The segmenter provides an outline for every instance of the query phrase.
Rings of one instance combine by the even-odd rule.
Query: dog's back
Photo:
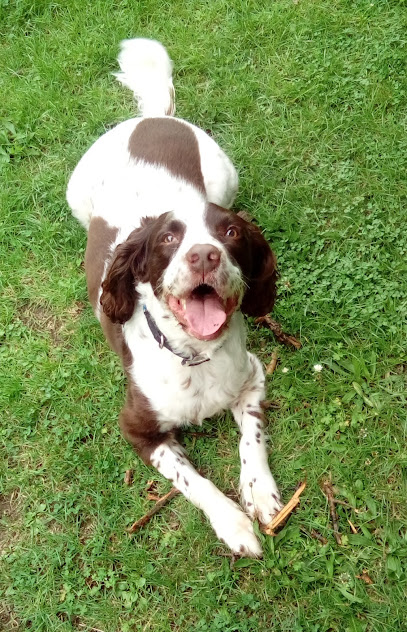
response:
[[[173,205],[179,187],[190,182],[192,168],[197,173],[196,162],[203,178],[205,197],[211,202],[227,208],[231,206],[237,191],[238,179],[236,171],[230,160],[213,139],[201,129],[185,121],[171,118],[175,111],[174,91],[171,72],[172,64],[166,50],[159,42],[143,39],[133,39],[123,41],[118,60],[122,70],[114,75],[123,84],[131,89],[137,103],[140,116],[121,123],[98,139],[84,155],[71,176],[67,190],[67,200],[75,217],[88,229],[92,216],[103,216],[110,225],[120,225],[123,238],[127,225],[130,230],[138,225],[142,216],[137,217],[137,210],[143,208],[142,214],[156,213],[159,208],[163,214]],[[181,198],[194,197],[194,191],[185,187]],[[168,181],[168,168],[182,181]],[[136,130],[144,118],[142,130]],[[159,196],[165,190],[165,200]],[[192,198],[189,205],[193,207]]]

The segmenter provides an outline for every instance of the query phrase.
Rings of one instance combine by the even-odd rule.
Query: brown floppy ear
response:
[[[147,267],[148,242],[154,223],[154,218],[143,218],[141,227],[133,231],[129,236],[126,241],[118,245],[113,255],[112,263],[102,284],[102,294],[100,300],[103,310],[113,323],[124,323],[130,319],[134,311],[139,296],[135,286],[136,281],[147,281],[148,274]]]
[[[276,282],[278,276],[276,258],[269,245],[263,236],[261,232],[255,225],[248,223],[249,237],[252,259],[251,271],[250,276],[245,277],[248,286],[243,299],[241,307],[242,312],[249,316],[264,316],[272,310],[276,297]]]

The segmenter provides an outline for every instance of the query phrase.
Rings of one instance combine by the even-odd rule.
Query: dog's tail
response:
[[[172,63],[165,48],[158,41],[146,39],[137,38],[122,41],[118,61],[122,72],[114,73],[118,81],[131,89],[137,102],[141,116],[148,117],[174,115],[175,111],[175,93],[172,81]]]

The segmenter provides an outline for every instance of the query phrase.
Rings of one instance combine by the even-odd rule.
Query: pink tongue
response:
[[[212,296],[196,297],[186,299],[185,317],[189,325],[194,332],[202,336],[208,336],[217,332],[226,320],[226,313],[218,297]]]

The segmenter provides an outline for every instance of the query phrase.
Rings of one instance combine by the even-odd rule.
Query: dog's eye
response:
[[[167,244],[176,242],[177,240],[175,236],[171,233],[167,233],[163,236],[162,241],[162,242]]]
[[[225,234],[226,237],[229,237],[234,239],[238,237],[239,236],[239,232],[236,226],[229,226]]]

